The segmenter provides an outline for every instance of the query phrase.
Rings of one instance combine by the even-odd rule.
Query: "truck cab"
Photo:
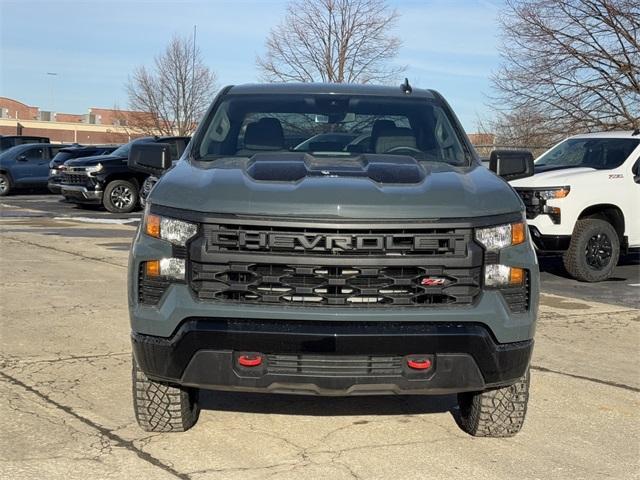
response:
[[[527,219],[534,244],[541,254],[562,254],[566,269],[576,279],[588,282],[602,281],[610,277],[621,255],[630,249],[640,247],[640,218],[637,211],[640,204],[640,136],[639,132],[604,132],[573,136],[559,143],[534,161],[534,176],[513,181],[512,185],[521,196],[526,206]]]
[[[197,423],[200,390],[327,395],[458,394],[457,423],[470,435],[499,437],[515,435],[523,425],[529,390],[529,367],[538,308],[538,265],[525,222],[523,202],[501,175],[517,178],[533,170],[533,157],[516,154],[501,157],[493,172],[483,167],[454,113],[441,95],[432,90],[414,89],[406,82],[401,87],[322,84],[238,85],[221,89],[182,157],[173,167],[168,145],[161,142],[133,144],[128,165],[159,178],[147,199],[144,216],[131,247],[128,290],[133,354],[133,403],[139,425],[147,431],[184,431]],[[342,133],[348,141],[315,141],[329,133]]]

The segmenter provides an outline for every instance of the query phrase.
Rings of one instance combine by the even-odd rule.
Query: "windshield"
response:
[[[128,156],[131,146],[133,142],[130,142],[130,143],[123,145],[119,147],[111,153],[111,155],[116,156],[120,156],[125,157],[123,156]]]
[[[580,167],[599,169],[612,169],[621,166],[636,147],[640,144],[640,140],[624,138],[583,138],[581,139],[569,139],[559,144],[548,152],[537,159],[535,163],[535,167],[555,167],[559,168]]]
[[[52,161],[59,164],[63,163],[67,160],[74,157],[73,153],[66,151],[60,151],[53,157]]]
[[[419,160],[445,162],[454,165],[469,165],[469,157],[448,114],[436,103],[424,98],[403,98],[374,96],[302,95],[272,95],[229,95],[220,104],[205,126],[204,134],[198,146],[194,149],[200,160],[214,160],[223,156],[249,157],[262,152],[308,152],[316,156],[356,156],[362,154],[409,155]]]

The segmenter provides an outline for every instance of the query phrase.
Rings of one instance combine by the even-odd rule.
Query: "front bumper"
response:
[[[102,202],[103,192],[102,190],[96,190],[90,189],[84,186],[70,185],[61,184],[61,194],[73,201],[84,203],[94,203],[99,204]]]
[[[59,182],[53,181],[50,179],[47,184],[48,190],[52,193],[56,194],[60,194],[61,192],[61,186]]]
[[[566,251],[569,247],[571,236],[569,235],[545,235],[541,234],[538,228],[530,225],[529,228],[532,239],[537,251],[544,253],[557,253]]]
[[[326,395],[391,394],[444,394],[479,390],[512,384],[526,372],[533,347],[533,340],[503,344],[496,343],[486,327],[478,324],[379,322],[312,322],[249,320],[222,318],[188,318],[170,338],[132,333],[133,352],[140,368],[152,379],[192,387],[209,389]],[[427,356],[432,359],[432,367],[423,371],[412,370],[406,364],[406,357],[412,355]],[[259,367],[241,367],[237,361],[238,356],[243,352],[260,353],[265,360]]]

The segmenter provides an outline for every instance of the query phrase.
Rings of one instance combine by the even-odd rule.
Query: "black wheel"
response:
[[[461,429],[473,436],[482,437],[511,437],[518,433],[522,428],[526,414],[529,395],[530,376],[528,372],[513,385],[497,389],[474,393],[462,393],[458,395],[459,406],[456,415],[457,422]]]
[[[0,196],[5,196],[9,194],[11,190],[12,185],[10,179],[6,174],[0,173]]]
[[[186,389],[150,380],[138,367],[133,358],[132,383],[133,403],[136,420],[142,429],[149,432],[183,432],[189,429],[197,422],[200,410],[197,401],[197,390]]]
[[[576,221],[569,248],[563,258],[566,269],[575,279],[586,282],[596,282],[604,280],[610,277],[618,262],[620,251],[620,241],[617,233],[611,224],[605,220],[597,218],[589,218]]]
[[[125,180],[114,180],[109,183],[104,191],[103,200],[104,207],[109,211],[115,213],[128,213],[132,211],[137,207],[139,196],[138,187],[132,182]]]

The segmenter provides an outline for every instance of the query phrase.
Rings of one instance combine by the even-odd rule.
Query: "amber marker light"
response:
[[[525,273],[524,269],[515,267],[511,267],[510,270],[509,281],[510,285],[521,285],[524,283],[524,279]]]
[[[525,240],[525,222],[517,223],[512,224],[511,234],[512,238],[511,245],[517,245],[523,243]]]
[[[145,273],[147,277],[156,277],[160,276],[160,261],[158,260],[150,260],[145,262]]]
[[[161,234],[160,229],[160,216],[152,214],[147,214],[145,222],[145,233],[150,236],[156,238],[160,238]]]

